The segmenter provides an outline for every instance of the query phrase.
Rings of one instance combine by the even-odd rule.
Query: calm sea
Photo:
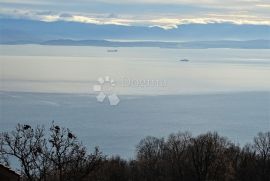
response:
[[[134,156],[135,147],[141,138],[150,135],[161,137],[177,131],[189,131],[196,135],[208,131],[217,131],[237,143],[244,144],[250,141],[260,131],[270,131],[270,50],[216,49],[184,49],[134,48],[117,48],[117,52],[107,51],[112,48],[98,47],[44,46],[34,45],[6,46],[2,45],[0,59],[1,74],[0,81],[0,99],[1,103],[0,118],[0,131],[9,131],[18,123],[37,124],[44,124],[48,126],[53,121],[71,129],[84,143],[90,150],[97,144],[105,154],[112,155],[118,154],[127,158]],[[110,106],[108,95],[113,94],[121,100],[117,106]],[[97,102],[96,97],[102,91],[106,97],[103,102]],[[180,61],[185,59],[189,61]]]

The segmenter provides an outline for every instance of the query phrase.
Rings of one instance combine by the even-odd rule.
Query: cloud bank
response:
[[[216,23],[248,24],[257,25],[270,25],[270,1],[254,0],[228,0],[224,1],[218,0],[203,0],[199,1],[191,0],[170,0],[166,1],[160,0],[138,0],[135,2],[132,0],[93,0],[89,1],[85,0],[78,0],[74,5],[74,2],[67,2],[63,0],[55,1],[49,0],[45,1],[37,0],[0,0],[1,9],[0,10],[0,14],[2,18],[16,18],[37,20],[50,22],[57,21],[67,21],[105,25],[110,24],[128,26],[156,26],[167,29],[177,28],[179,25],[197,23],[201,24]]]

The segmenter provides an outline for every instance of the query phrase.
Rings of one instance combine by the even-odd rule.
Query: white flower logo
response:
[[[105,76],[105,78],[101,77],[99,77],[97,81],[98,81],[99,84],[94,85],[93,88],[94,91],[99,93],[96,97],[98,102],[103,102],[105,99],[107,97],[109,101],[110,105],[114,106],[115,105],[119,104],[120,100],[118,96],[114,93],[113,94],[113,89],[115,86],[116,85],[114,80],[109,77],[110,76]]]

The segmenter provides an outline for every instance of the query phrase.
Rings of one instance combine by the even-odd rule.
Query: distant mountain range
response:
[[[122,47],[149,47],[172,48],[257,48],[264,49],[270,47],[270,26],[260,25],[240,25],[220,23],[204,24],[191,24],[181,25],[174,29],[167,30],[157,27],[128,26],[112,25],[102,25],[73,22],[60,21],[52,22],[47,22],[31,20],[15,19],[0,19],[0,44],[31,44],[54,45],[65,45],[88,46]],[[105,41],[107,40],[115,40],[113,41]]]
[[[47,22],[31,20],[15,19],[0,19],[0,23],[1,43],[6,43],[18,41],[39,42],[43,41],[63,39],[78,40],[128,40],[168,41],[206,41],[229,40],[245,41],[247,40],[270,39],[270,26],[262,25],[240,25],[225,23],[195,24],[189,24],[179,25],[177,28],[166,30],[159,27],[133,26],[107,25],[102,25],[73,22],[60,21],[52,22]]]
[[[239,41],[203,41],[181,42],[171,42],[149,41],[128,41],[123,42],[119,41],[94,40],[72,40],[65,39],[61,40],[52,40],[40,42],[22,41],[17,41],[6,43],[1,43],[4,44],[14,45],[19,44],[31,44],[50,45],[73,46],[89,46],[112,47],[151,47],[168,48],[193,49],[216,48],[230,48],[253,49],[270,49],[270,40],[261,40]]]

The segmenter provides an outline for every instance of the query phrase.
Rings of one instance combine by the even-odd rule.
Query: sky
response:
[[[59,21],[61,20],[85,23],[104,24],[111,24],[129,26],[149,26],[147,27],[157,26],[166,29],[176,28],[182,24],[199,23],[203,24],[212,23],[226,23],[241,24],[264,25],[270,25],[270,0],[77,0],[73,1],[69,0],[11,0],[0,0],[0,18],[14,18],[38,20],[51,22],[52,21]]]

